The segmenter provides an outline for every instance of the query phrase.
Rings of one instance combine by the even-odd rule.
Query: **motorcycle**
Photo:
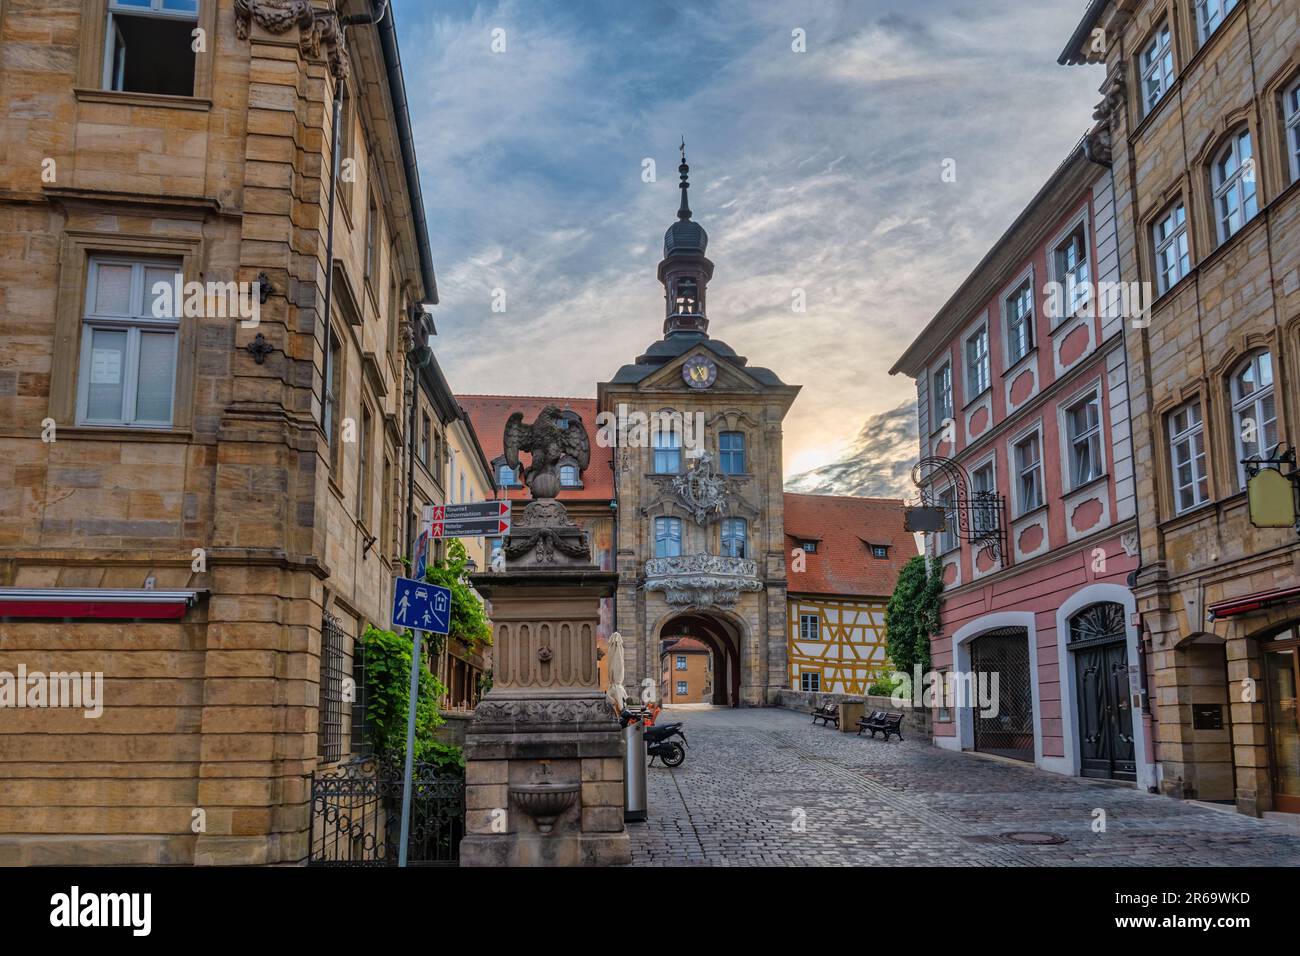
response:
[[[624,709],[620,715],[620,726],[625,727],[634,722],[639,721],[646,723],[644,734],[651,765],[656,757],[663,761],[664,765],[671,768],[679,766],[685,760],[685,746],[688,746],[681,722],[659,725],[651,722],[657,714],[653,715]],[[672,737],[681,737],[681,743],[676,742]],[[650,716],[650,721],[645,720]]]

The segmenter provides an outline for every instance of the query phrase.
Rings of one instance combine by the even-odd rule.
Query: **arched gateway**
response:
[[[628,683],[660,682],[660,640],[687,633],[711,648],[715,658],[715,702],[741,706],[774,704],[777,691],[788,686],[785,540],[783,520],[782,421],[799,391],[708,335],[708,284],[715,268],[705,254],[709,238],[688,207],[688,168],[683,154],[678,218],[666,232],[658,276],[665,289],[664,336],[598,388],[598,444],[613,445],[617,511],[614,541],[620,578],[616,601],[616,627],[626,640]]]

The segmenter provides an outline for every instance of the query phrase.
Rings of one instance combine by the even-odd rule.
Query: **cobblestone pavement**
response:
[[[812,725],[808,716],[782,709],[709,710],[665,710],[661,720],[684,720],[689,746],[684,764],[672,771],[657,764],[648,770],[649,822],[629,824],[634,865],[860,865],[1097,866],[1300,865],[1300,835],[1283,825],[1186,803],[1105,781],[1087,781],[936,748],[923,741],[882,741]],[[1048,833],[1064,840],[1050,845],[1025,845],[1004,838],[1011,832]],[[1093,832],[1096,810],[1104,811],[1105,832]]]

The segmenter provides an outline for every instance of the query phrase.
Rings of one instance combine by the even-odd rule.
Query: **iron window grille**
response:
[[[341,759],[343,740],[343,708],[344,648],[345,636],[340,621],[327,611],[323,617],[321,637],[319,698],[319,751],[323,762],[333,762]]]

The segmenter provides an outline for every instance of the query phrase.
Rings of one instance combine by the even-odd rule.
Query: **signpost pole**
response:
[[[413,754],[415,742],[416,715],[418,700],[421,653],[421,631],[417,629],[413,631],[413,639],[410,692],[408,704],[408,721],[405,758],[399,853],[399,867],[406,867],[410,827],[413,767]]]

